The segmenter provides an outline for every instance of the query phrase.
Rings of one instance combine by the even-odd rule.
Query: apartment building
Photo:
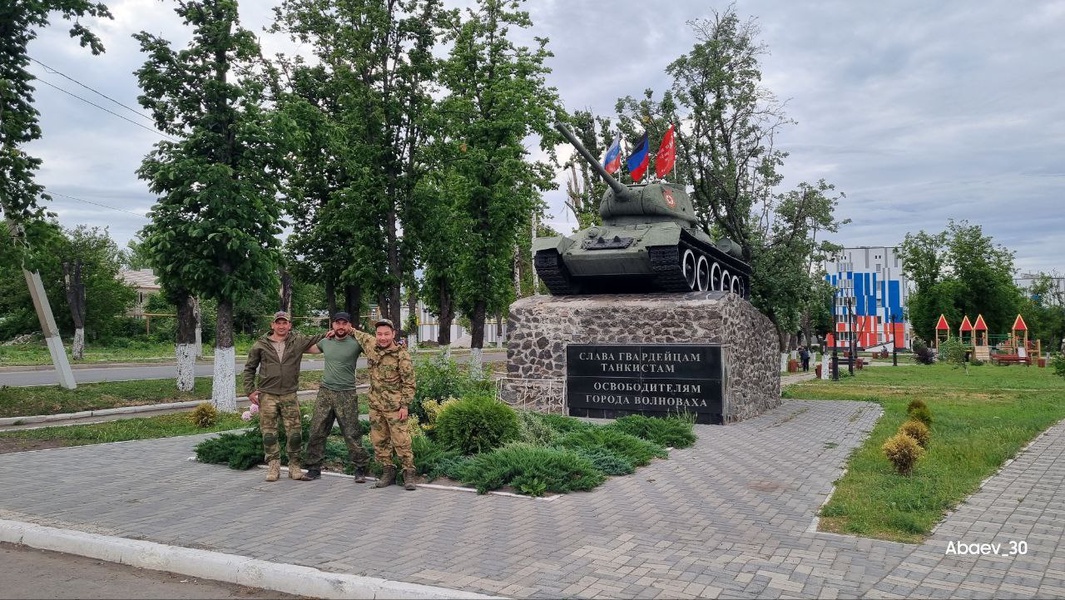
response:
[[[910,326],[904,317],[909,285],[903,271],[898,247],[863,246],[844,249],[825,263],[826,279],[836,290],[833,305],[835,331],[825,343],[843,350],[851,348],[852,339],[857,349],[910,348]]]

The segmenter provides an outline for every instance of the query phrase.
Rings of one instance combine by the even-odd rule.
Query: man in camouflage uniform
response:
[[[356,330],[351,332],[359,342],[368,361],[371,388],[369,394],[370,437],[374,448],[375,460],[384,467],[384,473],[375,486],[381,489],[395,483],[396,470],[392,460],[393,449],[403,468],[404,486],[406,490],[415,490],[415,472],[408,421],[408,410],[415,393],[415,377],[411,357],[406,349],[395,342],[395,328],[390,320],[382,319],[375,322],[376,336]]]
[[[302,448],[302,425],[297,397],[298,383],[303,353],[323,339],[325,335],[308,336],[292,331],[290,315],[283,311],[275,313],[271,332],[256,340],[249,351],[243,374],[243,389],[252,404],[260,405],[260,428],[262,432],[265,456],[268,466],[266,481],[277,481],[280,473],[280,448],[278,440],[277,420],[279,415],[284,423],[287,439],[287,452],[289,459],[289,478],[302,481],[304,477],[300,463]],[[258,373],[258,386],[255,380]]]
[[[356,364],[361,351],[360,343],[349,335],[352,331],[350,314],[338,311],[332,319],[332,332],[328,339],[321,340],[311,352],[324,354],[324,371],[321,386],[318,391],[310,426],[310,437],[307,448],[305,465],[307,469],[306,479],[313,480],[320,478],[326,440],[333,427],[334,420],[339,421],[341,432],[348,449],[349,461],[354,467],[355,483],[365,483],[369,457],[360,442],[362,436],[356,384]]]

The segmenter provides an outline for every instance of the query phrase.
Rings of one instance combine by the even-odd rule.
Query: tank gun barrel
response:
[[[560,122],[556,122],[555,127],[577,150],[578,152],[585,160],[600,176],[610,187],[614,192],[616,198],[622,201],[630,199],[631,195],[629,189],[608,173],[599,162],[583,145],[569,128],[564,124]]]

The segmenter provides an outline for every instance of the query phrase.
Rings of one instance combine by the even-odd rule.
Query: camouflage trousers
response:
[[[392,412],[378,411],[371,406],[369,413],[371,430],[370,437],[374,450],[374,458],[379,464],[387,466],[392,464],[392,451],[394,450],[401,463],[403,469],[415,469],[409,430],[409,420],[399,421],[398,411]]]
[[[287,439],[286,451],[290,462],[299,462],[302,450],[302,428],[300,412],[296,393],[276,395],[263,392],[260,396],[260,427],[263,437],[263,443],[266,461],[278,460],[280,456],[280,448],[278,438],[278,416],[282,419]]]
[[[356,390],[344,391],[335,391],[322,387],[318,391],[311,420],[309,438],[304,466],[310,469],[320,469],[324,457],[326,439],[333,429],[334,420],[339,422],[341,432],[348,450],[349,461],[354,467],[366,469],[369,462],[369,456],[360,441],[362,435],[357,394]]]

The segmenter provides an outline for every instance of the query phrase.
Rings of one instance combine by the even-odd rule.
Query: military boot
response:
[[[273,482],[278,480],[280,475],[280,461],[275,459],[268,462],[268,473],[266,479],[269,482]]]
[[[297,480],[305,480],[305,476],[298,461],[290,461],[289,466],[289,475],[290,479]]]
[[[404,469],[403,472],[404,485],[404,489],[410,491],[416,490],[416,482],[415,484],[416,473],[414,469]]]
[[[366,469],[363,467],[356,467],[354,471],[354,483],[366,483]]]
[[[381,478],[379,478],[375,485],[376,488],[383,488],[391,485],[395,482],[396,472],[396,468],[393,466],[388,466],[384,468]]]

